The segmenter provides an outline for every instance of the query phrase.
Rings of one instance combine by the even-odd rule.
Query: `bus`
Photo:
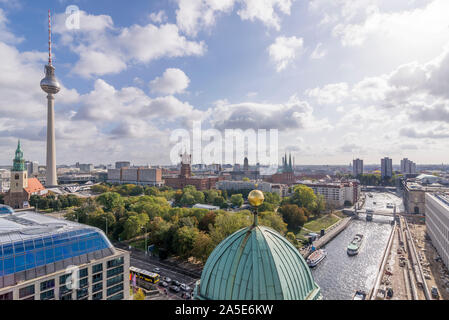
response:
[[[134,267],[131,266],[129,269],[130,271],[130,276],[129,278],[132,283],[133,277],[135,274],[136,278],[136,283],[137,285],[141,285],[145,288],[149,286],[147,285],[153,284],[157,284],[160,280],[160,275],[156,273],[150,272],[149,271]]]

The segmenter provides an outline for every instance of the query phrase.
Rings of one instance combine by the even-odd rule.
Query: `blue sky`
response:
[[[57,164],[78,162],[111,163],[117,160],[130,160],[135,163],[167,164],[172,146],[168,139],[175,128],[190,128],[193,120],[202,120],[204,128],[279,129],[279,155],[288,150],[295,155],[297,164],[344,164],[359,156],[367,163],[377,163],[382,156],[391,156],[396,164],[405,156],[419,163],[447,163],[449,142],[449,24],[444,14],[449,11],[449,2],[442,0],[361,0],[355,1],[335,0],[216,0],[50,1],[0,0],[0,57],[4,62],[0,69],[0,164],[10,164],[17,138],[22,139],[26,158],[45,163],[45,94],[38,88],[46,61],[47,39],[47,9],[53,12],[53,49],[56,74],[64,87],[56,97]],[[65,10],[70,4],[80,8],[80,30],[67,30]]]

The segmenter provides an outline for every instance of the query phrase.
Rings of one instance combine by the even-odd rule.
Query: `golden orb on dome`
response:
[[[248,196],[248,200],[251,205],[255,207],[259,207],[264,201],[264,196],[262,191],[258,190],[252,190],[249,194]]]

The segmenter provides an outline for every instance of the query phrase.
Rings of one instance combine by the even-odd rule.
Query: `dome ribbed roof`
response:
[[[314,281],[310,270],[305,261],[296,248],[286,239],[274,230],[266,227],[254,225],[236,232],[221,242],[210,255],[203,270],[200,282],[195,289],[195,298],[200,299],[225,300],[296,300],[317,299],[321,297],[319,288]]]

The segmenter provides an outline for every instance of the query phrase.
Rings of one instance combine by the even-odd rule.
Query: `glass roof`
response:
[[[30,212],[25,212],[12,215],[0,216],[0,276],[11,274],[89,253],[102,250],[108,248],[112,248],[112,245],[101,230],[96,228],[64,220],[54,218]]]

